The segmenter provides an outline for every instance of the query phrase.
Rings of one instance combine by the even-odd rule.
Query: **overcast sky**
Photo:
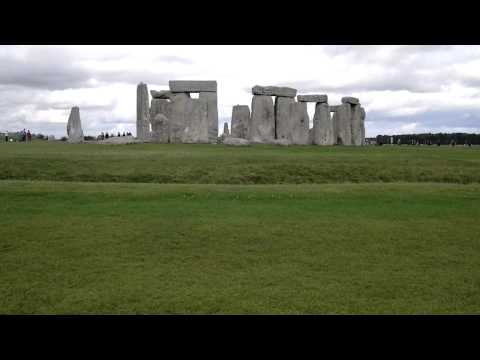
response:
[[[223,122],[230,122],[232,106],[238,104],[251,104],[251,88],[255,85],[274,85],[295,87],[299,94],[328,94],[330,105],[339,104],[342,96],[357,96],[366,110],[366,136],[419,132],[480,132],[480,46],[186,46],[8,46],[0,46],[0,131],[15,131],[26,128],[35,133],[66,135],[66,124],[71,106],[79,106],[83,130],[86,135],[96,135],[101,131],[132,131],[135,135],[136,107],[136,85],[142,81],[148,84],[149,89],[168,89],[168,80],[216,80],[218,84],[219,128],[223,132]],[[314,104],[309,104],[309,114],[313,116]]]

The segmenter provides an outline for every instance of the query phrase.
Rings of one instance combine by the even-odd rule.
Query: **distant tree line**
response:
[[[423,134],[415,134],[393,135],[378,135],[376,138],[377,145],[387,144],[406,145],[480,145],[480,134],[458,133],[425,133]]]

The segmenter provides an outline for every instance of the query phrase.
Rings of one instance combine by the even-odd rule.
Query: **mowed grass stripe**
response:
[[[387,146],[379,147],[334,147],[300,146],[284,147],[261,145],[243,148],[218,145],[184,144],[141,144],[112,146],[89,144],[73,144],[39,141],[28,144],[18,143],[10,144],[0,143],[0,179],[105,182],[138,182],[192,184],[289,184],[363,182],[421,182],[480,183],[480,148]]]
[[[0,228],[4,229],[0,242],[0,313],[309,313],[479,313],[480,307],[480,184],[407,184],[237,185],[174,185],[154,184],[0,181]]]

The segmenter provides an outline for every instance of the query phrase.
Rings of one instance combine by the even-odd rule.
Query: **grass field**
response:
[[[411,314],[480,313],[480,153],[478,149],[422,147],[328,148],[299,147],[287,148],[264,146],[245,148],[193,145],[154,145],[100,146],[41,142],[29,144],[0,144],[0,230],[0,313],[55,313],[218,313],[227,314],[392,313]]]

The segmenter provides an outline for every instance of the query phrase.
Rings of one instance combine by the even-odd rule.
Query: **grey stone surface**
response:
[[[362,133],[362,115],[361,106],[359,105],[352,105],[351,107],[351,111],[352,115],[351,122],[352,145],[360,146],[363,144]]]
[[[173,93],[171,91],[167,90],[155,91],[157,90],[151,90],[150,93],[152,97],[152,98],[161,99],[169,99],[171,98]]]
[[[276,97],[274,109],[275,113],[275,127],[276,139],[285,139],[292,142],[292,135],[295,129],[295,125],[294,121],[291,117],[291,110],[290,106],[296,101],[292,98],[284,97]]]
[[[199,96],[199,100],[200,100],[206,103],[207,115],[208,132],[208,136],[209,142],[214,143],[217,141],[218,133],[218,114],[217,93],[215,92],[200,92]]]
[[[151,137],[152,141],[163,143],[170,143],[170,137],[169,120],[165,114],[161,113],[158,113],[150,118],[152,129],[152,133]]]
[[[330,112],[336,112],[338,109],[340,105],[329,105],[329,108]]]
[[[354,97],[343,97],[341,100],[342,104],[349,103],[354,105],[359,104],[359,99]]]
[[[255,142],[265,142],[273,140],[275,137],[275,121],[273,100],[272,100],[271,96],[258,95],[254,95],[252,99],[252,111],[248,129],[248,140]]]
[[[292,88],[287,87],[269,86],[265,86],[255,85],[252,89],[252,94],[255,95],[275,96],[284,97],[289,97],[293,98],[297,95],[297,90]]]
[[[292,144],[299,145],[308,145],[309,127],[309,117],[307,109],[307,102],[296,102],[290,105],[290,119],[293,123],[293,128],[290,141]]]
[[[335,134],[334,123],[330,113],[330,109],[328,103],[317,103],[313,120],[313,130],[312,143],[316,145],[335,145]]]
[[[360,107],[361,128],[361,130],[362,136],[361,134],[362,140],[362,144],[360,145],[365,145],[365,123],[366,113],[364,108],[362,107]]]
[[[79,109],[80,108],[76,107],[72,107],[68,120],[67,124],[67,128],[68,142],[73,143],[78,143],[84,141],[84,136],[81,124]]]
[[[297,101],[300,102],[310,102],[323,103],[327,103],[328,101],[328,96],[323,94],[321,95],[298,95],[297,97]]]
[[[223,135],[226,136],[230,136],[229,127],[228,129],[228,124],[226,121],[224,124]]]
[[[228,137],[223,140],[223,144],[233,146],[246,146],[250,145],[250,142],[247,140],[242,138],[232,137]]]
[[[109,145],[119,145],[126,144],[143,143],[144,141],[136,139],[132,136],[124,136],[126,137],[120,136],[122,137],[114,136],[116,137],[111,137],[107,139],[96,141],[91,142],[94,143]]]
[[[48,137],[48,141],[55,141],[56,140],[54,135],[49,135]]]
[[[309,145],[313,145],[314,132],[314,128],[310,128],[312,129],[309,129],[308,138],[308,143]]]
[[[217,81],[208,81],[186,80],[176,80],[174,81],[169,81],[169,87],[172,92],[181,92],[179,93],[188,92],[186,93],[195,92],[217,92]]]
[[[136,137],[141,140],[144,140],[150,137],[150,133],[149,114],[149,101],[147,85],[143,83],[139,83],[137,87],[137,120],[136,125],[137,135]]]
[[[232,137],[240,138],[245,139],[247,138],[248,130],[248,126],[250,119],[250,110],[248,105],[235,105],[232,110],[231,129],[231,133]]]
[[[264,142],[267,144],[279,146],[289,146],[293,144],[289,141],[290,140],[285,139],[275,139]]]
[[[352,145],[351,121],[352,115],[351,105],[348,103],[344,103],[338,107],[338,109],[335,115],[335,125],[334,123],[335,128],[336,142],[339,145]]]

